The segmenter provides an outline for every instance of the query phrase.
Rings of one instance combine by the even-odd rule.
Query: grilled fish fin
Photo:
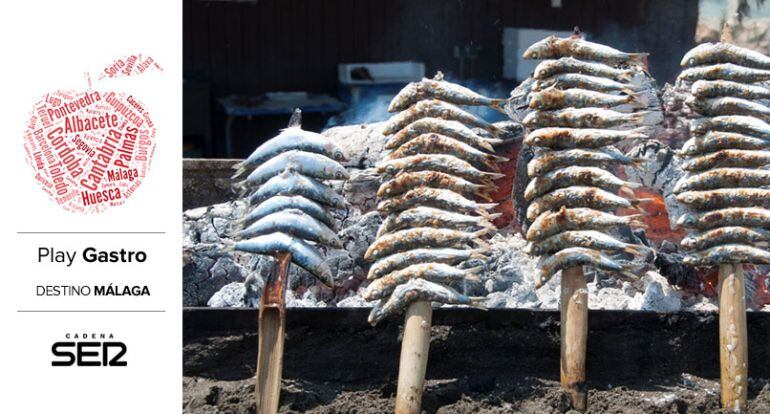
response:
[[[234,173],[231,177],[232,180],[241,176],[247,171],[248,167],[244,161],[236,163],[232,167],[232,169],[236,171]]]
[[[644,67],[645,65],[645,58],[649,56],[649,53],[643,52],[645,53],[628,53],[629,58],[628,60],[629,64],[636,65]]]
[[[486,297],[470,297],[468,306],[481,310],[485,310],[484,311],[488,310],[486,306],[485,307],[485,303],[487,299]]]
[[[623,251],[632,255],[642,257],[647,257],[648,253],[650,252],[650,248],[642,245],[628,244],[624,247]]]
[[[301,128],[302,118],[302,113],[300,108],[295,108],[291,117],[288,124],[288,128]]]

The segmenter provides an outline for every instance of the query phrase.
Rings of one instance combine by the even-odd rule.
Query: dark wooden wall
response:
[[[562,8],[552,8],[550,0],[264,0],[246,2],[184,0],[184,66],[186,73],[196,72],[209,80],[213,97],[231,94],[255,95],[266,91],[303,90],[314,92],[334,92],[337,88],[337,63],[406,60],[423,61],[429,74],[439,70],[450,73],[457,72],[458,60],[453,57],[454,46],[479,45],[483,48],[471,76],[492,81],[501,77],[503,63],[501,37],[503,27],[518,27],[569,30],[576,24],[593,35],[594,39],[630,51],[646,51],[651,53],[651,71],[660,81],[670,81],[678,71],[677,63],[684,52],[693,46],[698,0],[563,0]]]

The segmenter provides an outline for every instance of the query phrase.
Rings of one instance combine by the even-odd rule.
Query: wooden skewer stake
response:
[[[561,322],[561,364],[560,374],[562,387],[569,392],[574,410],[583,412],[587,409],[586,378],[585,369],[588,329],[588,302],[587,289],[582,266],[578,266],[562,270],[560,310]]]
[[[720,265],[718,290],[719,296],[719,323],[721,382],[721,399],[723,409],[735,412],[742,412],[746,410],[747,404],[748,380],[748,362],[746,312],[743,268],[742,264],[732,265],[731,264]]]
[[[425,380],[425,376],[428,358],[432,317],[432,309],[429,301],[418,301],[411,304],[406,311],[398,378],[395,412],[397,414],[420,414]]]
[[[275,271],[271,278],[265,285],[260,305],[259,316],[258,358],[256,374],[256,412],[260,414],[274,414],[278,412],[281,385],[285,330],[285,291],[288,266],[291,260],[291,253],[277,253]]]

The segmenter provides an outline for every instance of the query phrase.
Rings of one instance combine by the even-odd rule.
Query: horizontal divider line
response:
[[[18,313],[165,313],[167,310],[17,310]]]

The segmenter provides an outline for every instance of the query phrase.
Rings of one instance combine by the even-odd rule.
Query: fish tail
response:
[[[484,253],[488,250],[478,249],[477,250],[472,252],[469,257],[469,259],[487,260],[489,258]]]
[[[485,212],[481,214],[485,216],[485,217],[489,217],[489,213],[485,211],[488,210],[495,208],[498,204],[499,203],[477,203],[478,209]]]
[[[502,216],[504,214],[502,213],[491,213],[493,214],[489,214],[484,218],[489,221],[493,221]]]
[[[631,94],[629,94],[631,101],[631,102],[635,103],[638,107],[644,108],[649,106],[650,102],[649,103],[649,98],[646,93],[642,92],[634,92]]]
[[[505,109],[504,107],[507,102],[508,102],[507,99],[491,99],[490,105],[489,105],[491,108],[503,113],[505,113]]]
[[[499,163],[507,162],[511,160],[510,159],[506,157],[492,154],[491,153],[490,158]]]
[[[628,225],[632,227],[643,228],[647,228],[648,226],[644,221],[645,214],[643,213],[638,213],[640,214],[635,214],[626,216],[622,216],[628,220]]]
[[[505,174],[500,173],[496,172],[483,172],[484,175],[492,179],[492,180],[496,180],[505,177]]]
[[[626,70],[619,75],[618,78],[623,81],[630,81],[633,79],[634,73],[632,70]]]
[[[492,139],[481,139],[478,143],[482,148],[492,152],[494,152],[493,142],[490,142],[494,140]]]
[[[485,268],[485,266],[476,266],[471,268],[465,269],[464,270],[466,273],[464,278],[465,280],[474,281],[480,281],[481,279],[478,273],[482,272]]]
[[[649,53],[628,53],[628,63],[632,65],[640,66],[644,67],[645,65],[645,58],[649,56]]]
[[[491,249],[491,246],[485,241],[478,238],[488,234],[491,231],[488,229],[483,229],[473,233],[475,237],[474,242],[479,249],[484,249],[486,250]]]
[[[487,299],[486,297],[469,297],[468,300],[468,306],[481,310],[485,310],[484,311],[488,310],[486,306],[485,307],[485,303]]]
[[[239,197],[239,198],[243,198],[249,191],[249,188],[245,181],[246,180],[233,184],[233,189],[238,191]]]
[[[646,246],[631,244],[626,244],[623,249],[624,252],[631,254],[635,256],[639,256],[646,257],[650,249]]]
[[[236,163],[231,167],[235,171],[231,177],[231,179],[235,179],[238,178],[244,174],[247,170],[247,166],[245,161],[244,161]]]
[[[484,189],[477,189],[472,193],[476,196],[484,200],[484,201],[491,202],[492,198],[488,191]]]
[[[302,118],[302,113],[300,108],[295,108],[290,119],[288,124],[288,128],[301,128]]]
[[[641,124],[646,122],[647,118],[652,112],[648,110],[644,110],[646,111],[640,111],[630,114],[631,122],[631,123],[636,124]]]
[[[627,186],[624,185],[619,188],[619,193],[623,196],[631,198],[635,197],[635,193],[634,193],[633,189]]]
[[[642,183],[633,182],[629,181],[624,181],[622,186],[621,189],[625,188],[628,189],[633,189],[640,188],[644,186]]]

